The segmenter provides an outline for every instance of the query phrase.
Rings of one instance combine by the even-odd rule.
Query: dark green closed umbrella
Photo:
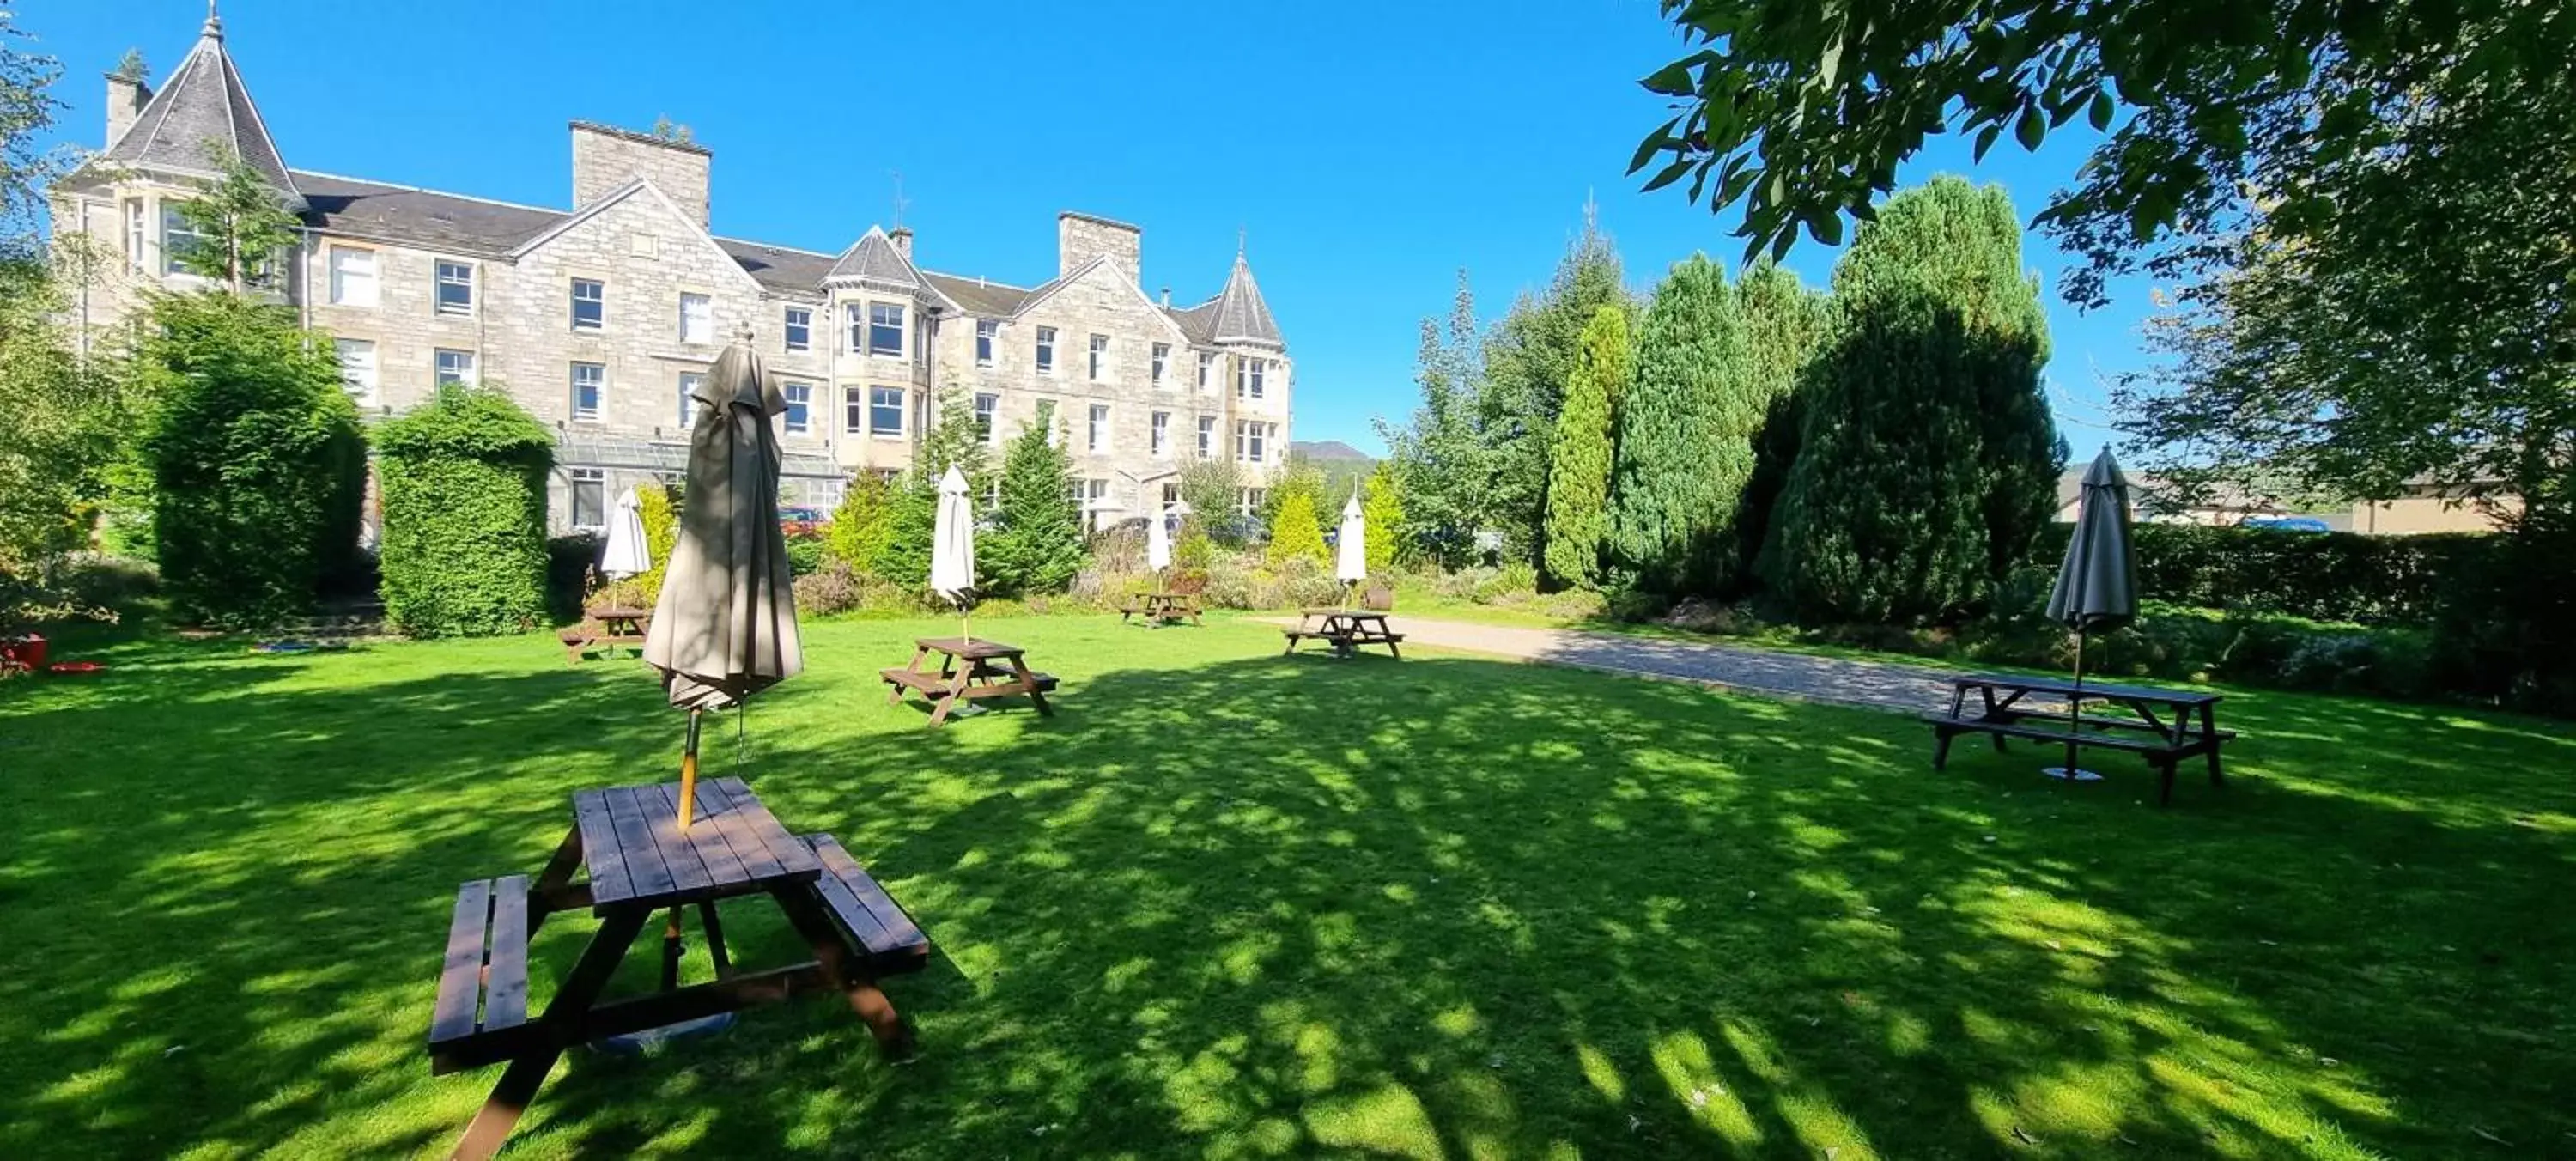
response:
[[[2137,612],[2137,589],[2131,531],[2132,521],[2127,482],[2108,448],[2099,453],[2082,478],[2076,516],[2064,560],[2049,599],[2047,615],[2076,633],[2074,681],[2077,693],[2069,698],[2070,736],[2078,727],[2085,637],[2091,632],[2115,629],[2133,621]],[[2071,779],[2092,780],[2098,778],[2076,768],[2076,744],[2069,740],[2065,766],[2051,773]]]

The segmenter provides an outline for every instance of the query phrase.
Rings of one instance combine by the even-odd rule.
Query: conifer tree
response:
[[[914,462],[888,501],[882,536],[871,537],[877,545],[873,566],[853,560],[854,567],[908,588],[926,585],[935,528],[938,487],[948,468],[955,465],[967,478],[971,495],[980,499],[989,494],[992,480],[988,445],[974,414],[972,395],[953,383],[940,393],[938,422],[922,439],[914,454]]]
[[[1736,503],[1730,533],[1729,574],[1720,578],[1719,591],[1735,596],[1750,587],[1769,528],[1770,518],[1798,449],[1800,419],[1799,392],[1825,338],[1830,319],[1829,299],[1803,286],[1794,273],[1766,261],[1745,274],[1737,289],[1747,348],[1744,382],[1747,392],[1762,402],[1763,416],[1750,438],[1754,459],[1753,468]]]
[[[1600,306],[1579,336],[1577,363],[1569,381],[1550,458],[1543,564],[1547,578],[1559,588],[1592,588],[1600,579],[1601,551],[1607,537],[1614,407],[1631,373],[1627,314],[1619,306]]]
[[[1747,343],[1734,294],[1717,266],[1697,255],[1674,266],[1655,292],[1641,328],[1634,377],[1617,416],[1615,465],[1611,484],[1610,559],[1614,581],[1666,594],[1705,591],[1720,574],[1728,517],[1752,465],[1748,436],[1762,414],[1742,387]]]
[[[1483,373],[1476,400],[1477,428],[1488,450],[1490,473],[1484,486],[1490,529],[1501,534],[1504,561],[1537,564],[1542,560],[1547,486],[1556,425],[1578,360],[1580,334],[1601,307],[1610,306],[1632,316],[1636,306],[1624,287],[1623,265],[1612,239],[1600,229],[1596,213],[1587,205],[1583,229],[1571,243],[1547,289],[1518,299],[1488,337],[1483,349]]]
[[[1320,530],[1317,507],[1310,491],[1301,489],[1292,492],[1273,511],[1270,527],[1270,541],[1266,553],[1267,559],[1274,563],[1298,559],[1310,560],[1320,564],[1329,562],[1329,554]]]
[[[1407,528],[1405,500],[1401,489],[1401,475],[1390,460],[1378,465],[1363,488],[1363,515],[1366,539],[1366,563],[1372,574],[1389,570],[1400,559],[1411,559],[1412,548],[1402,541]]]
[[[1000,497],[990,534],[978,539],[978,582],[983,591],[999,596],[1060,592],[1069,586],[1088,557],[1082,528],[1071,494],[1071,464],[1058,433],[1033,425],[1007,446],[999,482]]]

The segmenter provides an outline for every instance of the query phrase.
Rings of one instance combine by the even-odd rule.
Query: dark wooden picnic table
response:
[[[1284,653],[1294,653],[1298,645],[1305,640],[1321,640],[1330,645],[1336,658],[1356,657],[1358,647],[1382,644],[1392,656],[1400,659],[1399,645],[1405,636],[1390,630],[1387,612],[1333,607],[1301,609],[1298,627],[1283,630],[1287,643]]]
[[[2056,678],[2001,675],[1967,675],[1952,677],[1953,696],[1946,712],[1926,716],[1936,736],[1935,768],[1944,769],[1952,738],[1961,732],[1990,735],[1999,753],[2010,737],[2068,748],[2070,774],[2076,748],[2118,749],[2142,754],[2160,774],[2159,804],[2169,804],[2179,760],[2204,755],[2211,785],[2224,787],[2220,748],[2236,734],[2216,728],[2213,716],[2222,694],[2086,681],[2080,685]]]
[[[636,607],[610,605],[586,609],[583,623],[560,633],[559,638],[568,650],[568,662],[577,663],[591,650],[626,646],[640,650],[645,642],[651,610]]]
[[[500,1147],[562,1052],[571,1046],[813,994],[841,993],[889,1056],[909,1052],[910,1033],[876,981],[925,966],[930,945],[917,926],[829,834],[792,836],[740,779],[727,777],[697,783],[694,823],[683,833],[677,825],[677,783],[582,791],[573,797],[575,823],[533,885],[524,874],[465,883],[458,893],[427,1044],[435,1074],[509,1062],[451,1156],[486,1158]],[[767,970],[741,971],[727,955],[717,902],[756,894],[772,899],[813,952],[811,960]],[[537,1018],[528,1018],[528,940],[550,916],[586,908],[600,921],[584,951]],[[603,1002],[604,989],[652,917],[668,908],[659,993]],[[678,986],[683,907],[696,906],[717,978],[711,982]]]
[[[1122,624],[1132,617],[1142,616],[1150,623],[1172,623],[1187,618],[1193,625],[1201,624],[1201,610],[1199,598],[1193,594],[1166,592],[1139,593],[1120,607]]]
[[[916,653],[908,667],[881,669],[881,678],[890,685],[888,705],[898,704],[908,691],[923,693],[932,703],[931,728],[942,725],[954,709],[965,703],[1003,697],[1028,697],[1042,715],[1052,716],[1052,708],[1044,695],[1058,687],[1055,676],[1030,670],[1020,647],[992,641],[957,638],[916,639]],[[923,666],[933,653],[942,657],[935,673]]]

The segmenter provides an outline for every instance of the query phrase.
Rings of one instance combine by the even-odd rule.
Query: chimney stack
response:
[[[1160,295],[1160,302],[1162,307],[1168,309],[1171,305],[1171,291],[1169,286],[1166,285],[1161,288]]]
[[[908,261],[912,260],[914,232],[910,227],[898,225],[890,231],[888,236],[893,248]]]
[[[573,208],[584,207],[640,177],[646,179],[695,218],[702,228],[711,226],[710,201],[711,150],[690,141],[661,137],[588,122],[570,122],[573,159]]]
[[[1133,225],[1087,214],[1067,211],[1059,213],[1059,278],[1097,257],[1105,257],[1132,281],[1140,278],[1141,229]]]
[[[112,148],[135,121],[152,96],[151,86],[137,78],[131,78],[118,73],[108,73],[106,77],[106,127],[105,147]]]

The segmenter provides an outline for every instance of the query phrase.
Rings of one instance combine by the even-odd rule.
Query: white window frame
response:
[[[866,433],[869,401],[868,388],[861,385],[844,385],[843,392],[844,420],[844,435],[861,435]]]
[[[606,483],[604,469],[576,467],[567,470],[568,486],[569,522],[574,529],[597,530],[605,527],[606,515]],[[588,524],[583,522],[582,490],[586,484],[594,490],[595,501],[591,506],[593,518]]]
[[[1152,457],[1158,459],[1170,459],[1169,429],[1171,413],[1166,411],[1156,411],[1151,413],[1149,450]]]
[[[1086,450],[1093,454],[1103,454],[1107,452],[1111,437],[1111,408],[1104,404],[1091,404],[1087,410]]]
[[[435,348],[433,352],[433,386],[438,387],[454,386],[471,387],[479,383],[478,358],[474,351],[452,348]],[[454,357],[456,372],[451,378],[450,369],[451,356]]]
[[[180,254],[189,247],[174,243],[174,239],[186,239],[191,246],[202,237],[190,227],[176,202],[165,199],[161,201],[160,240],[164,275],[174,275],[190,273],[181,265]]]
[[[433,310],[435,314],[453,317],[472,317],[476,310],[478,302],[477,271],[475,264],[467,261],[433,257]],[[462,286],[464,290],[464,301],[461,305],[451,304],[447,297],[447,287]],[[450,277],[450,270],[463,272],[461,280]]]
[[[684,371],[677,375],[678,426],[684,430],[693,428],[698,404],[692,389],[703,384],[705,377],[704,372]]]
[[[1152,344],[1150,350],[1150,381],[1153,388],[1160,390],[1168,387],[1167,369],[1169,360],[1170,344],[1157,342]]]
[[[1217,355],[1213,352],[1199,352],[1197,356],[1198,366],[1196,386],[1202,394],[1211,394],[1215,392],[1214,366]]]
[[[871,438],[897,440],[904,438],[908,426],[909,394],[904,387],[880,384],[868,386],[868,433]],[[895,420],[893,431],[884,430],[878,422],[881,412],[890,408]],[[894,402],[890,405],[882,400],[881,393],[893,392]]]
[[[975,394],[974,405],[976,421],[981,429],[984,443],[989,446],[1000,443],[999,414],[1001,396],[996,393],[985,392]]]
[[[811,350],[812,311],[810,307],[788,306],[783,309],[783,350],[787,352],[805,352]]]
[[[713,316],[713,303],[711,294],[693,292],[681,292],[678,297],[679,323],[678,333],[679,341],[685,345],[709,345],[714,341],[715,327]],[[693,316],[692,305],[697,308]]]
[[[1109,492],[1111,481],[1105,478],[1090,478],[1083,481],[1084,494],[1082,508],[1085,526],[1089,531],[1096,532],[1100,530],[1102,508],[1110,498]]]
[[[997,366],[999,343],[999,320],[975,319],[975,363],[978,367],[989,368]]]
[[[568,288],[569,326],[571,330],[596,332],[605,330],[605,280],[575,277],[570,279]],[[585,301],[595,304],[597,311],[596,319],[585,323],[580,309]],[[595,292],[587,301],[582,294],[583,287],[590,287]]]
[[[330,305],[349,308],[375,309],[381,304],[381,283],[378,251],[371,248],[334,244],[329,246],[326,261],[327,294]],[[363,274],[350,268],[349,260],[363,260]]]
[[[1217,417],[1210,415],[1196,416],[1197,456],[1202,459],[1212,458],[1216,431]]]
[[[867,304],[867,353],[870,357],[889,358],[902,358],[908,350],[908,311],[902,303],[871,299]],[[879,329],[891,325],[894,340],[892,349],[885,349],[879,346]],[[877,317],[880,309],[893,311],[893,322],[889,324],[880,322]]]
[[[1236,395],[1239,400],[1258,401],[1265,398],[1265,373],[1268,360],[1245,357],[1237,357]]]
[[[149,271],[149,232],[147,226],[148,202],[142,198],[128,198],[121,201],[125,247],[131,272],[140,274]]]
[[[813,384],[805,381],[783,381],[781,389],[785,407],[781,414],[783,432],[792,435],[805,435],[811,432],[811,419]]]
[[[1240,462],[1254,464],[1265,463],[1271,431],[1276,426],[1248,420],[1238,420],[1236,428],[1236,459]]]
[[[335,355],[340,365],[342,385],[356,403],[363,407],[379,406],[380,376],[377,358],[378,346],[373,340],[340,338],[334,340]]]
[[[1055,349],[1058,332],[1055,327],[1040,326],[1035,329],[1034,355],[1036,371],[1042,376],[1054,377],[1059,373],[1055,357]]]
[[[1087,360],[1088,380],[1095,382],[1103,380],[1110,370],[1110,335],[1094,333],[1087,337]]]
[[[606,364],[597,362],[575,361],[570,364],[570,419],[575,422],[600,422],[604,413],[607,382]],[[582,394],[585,383],[585,370],[591,372],[587,384],[592,390],[592,399],[586,411],[582,404]]]
[[[1248,518],[1257,516],[1266,499],[1266,488],[1247,486],[1239,489],[1238,498],[1238,513],[1241,517]]]

